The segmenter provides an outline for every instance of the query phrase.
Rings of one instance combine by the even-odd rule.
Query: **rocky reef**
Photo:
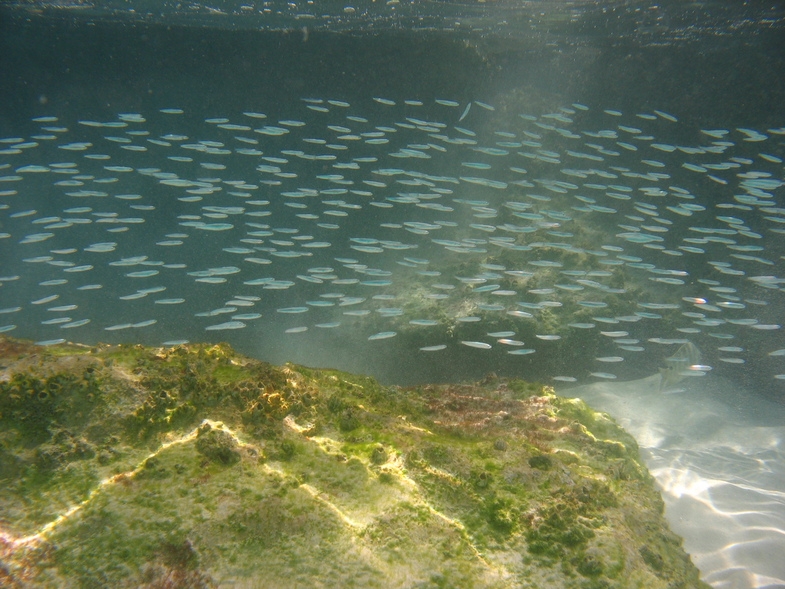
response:
[[[43,348],[20,340],[0,339],[0,586],[12,588],[84,587],[413,588],[707,588],[662,516],[663,503],[632,439],[605,414],[595,412],[579,400],[557,397],[549,387],[490,375],[480,383],[399,388],[382,386],[369,377],[291,365],[277,367],[238,354],[226,345],[186,345],[169,348],[61,345]]]

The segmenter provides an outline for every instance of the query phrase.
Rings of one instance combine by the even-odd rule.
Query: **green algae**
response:
[[[10,580],[32,587],[152,587],[166,580],[180,587],[247,586],[290,587],[318,583],[325,587],[439,587],[548,588],[707,587],[662,518],[663,503],[639,457],[636,442],[606,415],[593,411],[579,400],[558,398],[549,387],[491,376],[480,383],[399,388],[385,387],[368,377],[288,365],[277,367],[236,354],[229,346],[190,345],[164,349],[123,346],[42,350],[14,339],[0,340],[4,369],[0,400],[0,502],[2,509],[0,564]],[[49,411],[37,413],[50,382],[63,383]]]

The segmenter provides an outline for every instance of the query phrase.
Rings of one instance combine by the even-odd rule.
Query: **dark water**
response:
[[[41,102],[57,110],[112,116],[118,112],[155,110],[164,102],[211,112],[227,112],[275,105],[285,117],[283,106],[304,96],[339,95],[350,101],[376,95],[390,98],[448,96],[456,100],[488,100],[513,90],[529,93],[543,104],[567,104],[579,95],[586,103],[611,105],[625,112],[656,108],[672,111],[702,127],[740,125],[757,127],[780,126],[785,82],[785,43],[775,3],[755,17],[741,12],[718,11],[722,28],[710,18],[713,6],[705,4],[702,15],[695,2],[696,13],[683,15],[683,27],[657,36],[629,16],[612,11],[604,22],[595,14],[575,26],[577,36],[525,32],[514,39],[487,31],[481,33],[383,28],[374,34],[307,32],[300,28],[278,31],[171,26],[160,16],[156,23],[92,21],[72,12],[47,19],[9,10],[2,12],[2,121],[24,119],[40,112]]]

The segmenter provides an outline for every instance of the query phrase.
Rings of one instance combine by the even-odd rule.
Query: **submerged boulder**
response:
[[[8,338],[0,340],[0,585],[11,587],[290,587],[633,588],[707,588],[662,516],[663,502],[640,458],[635,441],[605,414],[596,412],[577,399],[558,398],[550,387],[491,376],[479,383],[386,388],[368,377],[291,365],[277,367],[239,355],[226,345],[186,345],[169,348],[64,345],[43,348]]]

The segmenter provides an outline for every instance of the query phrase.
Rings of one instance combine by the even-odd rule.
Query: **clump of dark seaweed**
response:
[[[563,493],[546,506],[529,513],[529,524],[526,534],[529,552],[535,555],[555,560],[574,560],[589,540],[595,536],[594,528],[603,524],[602,513],[606,508],[616,506],[617,500],[612,490],[603,483],[594,481],[584,483],[568,492]]]
[[[137,585],[138,589],[212,589],[218,586],[208,574],[198,570],[199,556],[193,545],[188,539],[182,542],[163,542],[157,554],[157,562],[148,566],[142,573],[141,585]]]
[[[208,425],[204,425],[199,431],[195,446],[197,451],[208,459],[215,462],[228,466],[237,463],[241,458],[240,454],[237,450],[237,442],[228,432],[218,429],[213,429]]]
[[[142,374],[141,383],[148,394],[130,415],[129,427],[143,437],[158,432],[192,426],[209,413],[213,416],[240,413],[245,423],[262,429],[273,427],[288,413],[298,414],[302,407],[301,399],[307,391],[298,389],[298,383],[286,378],[286,370],[277,370],[262,362],[247,365],[240,361],[232,349],[224,345],[180,346],[153,354],[140,355],[136,361],[136,371]]]
[[[50,438],[50,429],[84,423],[90,413],[100,399],[101,390],[93,367],[87,367],[80,376],[66,372],[60,372],[44,378],[25,372],[15,373],[10,380],[0,383],[0,419],[15,429],[26,439],[31,442],[40,442]]]

